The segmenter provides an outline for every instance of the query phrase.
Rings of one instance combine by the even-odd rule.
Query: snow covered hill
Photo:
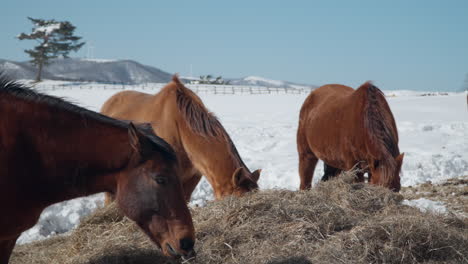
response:
[[[78,80],[87,81],[113,83],[115,82],[132,84],[152,82],[153,83],[164,83],[170,81],[172,74],[163,71],[157,68],[141,64],[131,60],[105,60],[87,59],[68,58],[64,59],[55,59],[48,65],[44,66],[43,77],[45,79],[61,80],[80,81]],[[4,71],[10,77],[16,79],[34,79],[36,75],[36,69],[29,62],[17,62],[4,60],[0,60],[0,71]]]
[[[422,92],[394,91],[387,91],[387,99],[396,119],[400,140],[400,150],[405,153],[402,171],[402,186],[408,186],[428,181],[437,182],[450,178],[468,175],[468,116],[465,93],[450,93],[445,96],[420,96]],[[225,95],[201,94],[200,96],[208,108],[216,114],[230,135],[244,161],[251,170],[263,168],[259,183],[261,189],[281,188],[297,190],[299,185],[298,162],[295,139],[300,108],[307,94],[267,95]],[[55,205],[43,213],[40,223],[31,230],[23,234],[18,242],[23,243],[67,230],[77,222],[77,217],[88,213],[102,201],[102,194],[93,197]],[[117,91],[113,90],[90,90],[72,89],[49,91],[53,95],[67,98],[93,110],[98,110],[105,101]],[[202,180],[193,195],[192,204],[201,204],[213,198],[211,188],[206,180]],[[319,162],[315,173],[314,182],[318,181],[323,170]],[[56,229],[51,223],[58,223]]]
[[[30,64],[28,63],[18,62],[0,59],[0,72],[2,72],[8,76],[14,79],[27,79],[31,80],[35,79],[36,73],[36,68]],[[43,72],[43,78],[48,79],[54,79],[53,75],[47,72]]]
[[[68,58],[64,59],[53,59],[49,65],[44,66],[43,73],[43,79],[55,80],[84,81],[110,83],[143,84],[141,83],[166,83],[170,81],[172,74],[166,72],[154,67],[141,64],[131,60],[82,59],[78,58]],[[308,89],[318,87],[314,85],[298,84],[292,82],[275,80],[255,76],[251,76],[239,79],[229,79],[231,85],[236,85],[274,87],[285,88],[304,88]],[[35,79],[36,73],[36,68],[28,62],[18,62],[0,59],[0,72],[4,72],[13,79]],[[188,77],[182,77],[182,79],[189,80],[198,80],[198,78]]]
[[[157,68],[141,64],[131,60],[101,60],[75,59],[70,58],[66,59],[62,59],[54,60],[54,62],[46,67],[46,71],[53,73],[55,77],[74,80],[82,80],[100,82],[117,82],[134,84],[150,82],[155,83],[163,82],[164,83],[170,81],[172,75]]]

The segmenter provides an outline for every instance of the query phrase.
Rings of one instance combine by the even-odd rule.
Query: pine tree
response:
[[[28,34],[22,33],[16,37],[20,40],[28,39],[38,41],[39,45],[31,49],[25,51],[32,59],[30,62],[38,67],[36,78],[37,82],[41,81],[41,78],[43,66],[49,64],[51,59],[59,57],[67,58],[69,53],[72,51],[77,51],[86,43],[78,41],[82,38],[74,35],[74,31],[76,27],[67,21],[62,21],[38,19],[27,17],[34,25],[32,29],[32,33]]]

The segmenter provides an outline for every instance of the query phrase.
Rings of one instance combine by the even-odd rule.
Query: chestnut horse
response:
[[[257,182],[260,174],[260,169],[251,173],[242,160],[228,134],[215,116],[207,110],[199,97],[193,92],[182,84],[175,75],[173,81],[164,87],[159,93],[152,95],[134,91],[124,91],[116,94],[106,101],[101,110],[102,113],[111,117],[139,122],[148,122],[152,124],[154,130],[174,148],[182,168],[182,172],[180,175],[186,201],[189,201],[193,191],[203,175],[207,178],[213,189],[216,198],[218,199],[230,194],[239,195],[258,188]]]
[[[320,87],[310,93],[306,99],[301,109],[297,137],[297,145],[299,156],[300,189],[310,189],[315,166],[319,158],[325,163],[325,174],[321,180],[326,180],[338,174],[342,171],[350,170],[356,166],[361,169],[357,176],[359,181],[364,181],[364,172],[368,173],[370,183],[387,187],[395,191],[400,191],[400,171],[404,154],[400,154],[398,146],[398,135],[395,121],[388,104],[382,92],[369,81],[355,90],[346,86],[333,84]]]
[[[20,234],[35,224],[44,208],[57,202],[101,192],[114,192],[118,205],[124,214],[137,223],[142,230],[162,249],[164,254],[176,257],[193,254],[194,230],[191,215],[185,203],[179,178],[177,158],[171,146],[155,135],[153,131],[143,128],[136,129],[133,124],[113,119],[71,104],[61,99],[40,94],[30,89],[1,77],[0,84],[0,264],[8,263],[9,257]]]

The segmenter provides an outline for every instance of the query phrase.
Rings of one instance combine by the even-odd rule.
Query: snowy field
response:
[[[420,96],[423,92],[399,91],[386,91],[388,101],[396,119],[400,138],[400,151],[405,152],[401,182],[404,187],[429,181],[437,182],[450,178],[468,175],[468,111],[465,93],[451,93],[447,95],[429,96]],[[263,168],[259,183],[261,189],[282,188],[297,190],[299,185],[298,162],[295,138],[300,108],[307,94],[249,95],[225,95],[201,94],[200,96],[208,108],[216,114],[232,138],[243,160],[251,170]],[[103,195],[97,195],[89,198],[79,199],[52,206],[43,213],[39,224],[21,236],[17,243],[23,243],[46,237],[52,234],[65,232],[78,223],[80,217],[88,214],[102,203]],[[50,94],[67,98],[71,101],[87,108],[98,111],[105,100],[118,91],[98,89],[90,90],[71,89],[65,90],[46,91]],[[193,194],[192,204],[202,204],[213,197],[210,185],[204,179]],[[314,177],[314,183],[321,178],[323,165],[319,162]],[[417,201],[409,204],[418,205]]]

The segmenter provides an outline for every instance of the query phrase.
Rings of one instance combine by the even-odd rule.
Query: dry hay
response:
[[[247,195],[241,198],[227,198],[222,201],[208,203],[206,207],[193,209],[193,214],[197,236],[196,246],[197,258],[184,263],[266,263],[270,264],[309,263],[468,263],[468,222],[453,215],[446,216],[420,212],[417,208],[401,205],[402,197],[383,188],[362,184],[348,183],[350,176],[344,176],[339,179],[322,183],[311,191],[268,190]],[[112,206],[98,212],[86,220],[68,237],[63,236],[17,247],[10,263],[39,263],[84,264],[175,263],[161,255],[136,226],[123,216]]]

